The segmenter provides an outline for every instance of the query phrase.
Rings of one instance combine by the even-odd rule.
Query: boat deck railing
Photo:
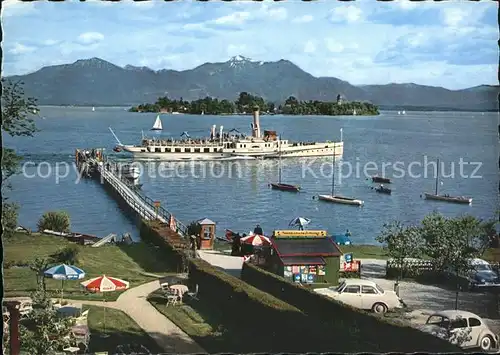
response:
[[[171,217],[175,222],[176,228],[176,232],[183,237],[187,237],[187,227],[172,215],[169,211],[162,207],[156,207],[154,200],[146,196],[132,183],[123,179],[118,178],[113,172],[107,169],[104,164],[98,164],[98,169],[103,179],[105,179],[125,201],[126,203],[144,218],[148,220],[158,220],[166,224],[170,224]]]

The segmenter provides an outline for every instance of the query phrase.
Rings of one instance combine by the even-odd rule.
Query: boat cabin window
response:
[[[210,148],[204,148],[204,152],[206,153],[210,152]]]
[[[146,150],[145,149],[141,149],[141,152],[146,152]]]
[[[165,148],[165,152],[171,152],[171,148]]]
[[[185,152],[190,153],[191,152],[191,148],[185,148]]]
[[[181,148],[175,148],[175,152],[181,152]]]
[[[255,145],[250,148],[259,148],[259,146],[257,145]]]
[[[161,148],[155,148],[155,152],[161,152]]]
[[[200,148],[194,148],[194,152],[198,153],[202,150]]]

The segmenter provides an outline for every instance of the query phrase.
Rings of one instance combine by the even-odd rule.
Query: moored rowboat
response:
[[[371,177],[372,181],[372,182],[377,183],[391,183],[391,180],[388,178],[381,177],[377,176],[373,176]]]
[[[295,192],[299,192],[300,190],[300,186],[296,185],[287,184],[277,183],[271,183],[270,185],[272,189],[284,191]]]

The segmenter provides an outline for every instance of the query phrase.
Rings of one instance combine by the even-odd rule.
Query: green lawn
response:
[[[199,301],[188,301],[181,305],[171,306],[166,307],[166,303],[160,291],[151,294],[148,299],[153,306],[161,313],[167,317],[209,353],[243,353],[266,352],[259,344],[258,340],[252,340],[250,336],[258,336],[258,330],[256,329],[252,332],[244,331],[245,327],[237,326],[232,326],[227,323],[227,315],[225,320],[219,310],[201,298]],[[235,321],[237,322],[237,315],[233,315]]]
[[[354,259],[388,259],[387,253],[381,246],[367,245],[343,245],[339,248],[345,253],[352,253]]]
[[[164,257],[159,249],[144,243],[139,243],[121,246],[107,245],[95,248],[88,246],[81,246],[56,236],[52,236],[36,234],[28,235],[24,233],[17,233],[12,238],[4,241],[4,271],[5,293],[6,297],[19,296],[26,296],[36,289],[36,274],[27,265],[37,257],[46,257],[69,245],[77,246],[79,250],[77,266],[83,269],[86,273],[85,280],[103,274],[123,279],[130,282],[130,288],[156,279],[141,273],[151,273],[161,275],[172,273]],[[64,296],[69,298],[103,299],[103,294],[93,294],[85,295],[82,291],[79,281],[64,281]],[[61,287],[61,282],[47,278],[47,290],[54,295]],[[119,293],[106,293],[106,299],[111,300],[117,297]]]
[[[129,344],[139,344],[147,348],[153,354],[161,353],[162,351],[153,339],[138,326],[130,317],[120,310],[106,308],[106,327],[104,332],[104,308],[95,306],[84,306],[84,309],[89,309],[88,324],[91,335],[89,347],[89,352],[103,352],[107,351],[110,354],[117,353],[117,346]],[[102,337],[101,334],[107,334],[109,337]]]

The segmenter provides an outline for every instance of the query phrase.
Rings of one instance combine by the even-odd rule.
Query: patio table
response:
[[[81,307],[73,306],[63,306],[57,309],[57,313],[61,316],[66,317],[76,317],[80,315],[81,313]]]

